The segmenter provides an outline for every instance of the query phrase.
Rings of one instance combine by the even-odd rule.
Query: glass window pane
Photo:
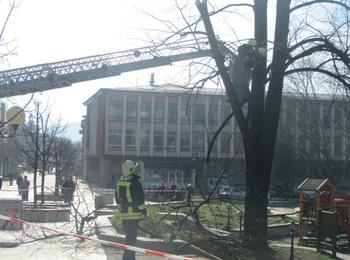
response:
[[[126,121],[129,122],[136,122],[137,118],[137,102],[135,101],[129,101],[128,99],[126,109]]]

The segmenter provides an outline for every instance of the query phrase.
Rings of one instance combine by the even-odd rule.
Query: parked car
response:
[[[268,198],[271,199],[282,199],[286,200],[293,199],[298,199],[299,197],[299,193],[297,190],[287,187],[285,187],[281,185],[274,185],[274,187],[270,188],[269,192],[268,193]]]
[[[210,193],[214,188],[219,178],[215,177],[209,177],[208,179],[207,188]],[[217,186],[218,189],[220,189],[220,187],[227,186],[229,186],[228,179],[229,178],[225,175],[221,177],[220,181]]]
[[[336,191],[337,194],[346,195],[348,195],[349,197],[350,193],[350,189],[348,187],[344,186],[340,186]]]
[[[246,194],[244,190],[240,189],[241,188],[226,186],[222,186],[224,187],[220,187],[218,194],[219,194],[219,199],[226,201],[229,200],[244,200]]]

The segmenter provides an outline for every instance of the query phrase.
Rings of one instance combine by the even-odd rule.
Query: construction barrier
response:
[[[36,224],[29,222],[16,218],[3,215],[0,215],[0,219],[14,223],[19,224],[24,224],[42,229],[50,231],[56,233],[81,239],[82,240],[89,240],[99,244],[106,245],[119,249],[126,250],[130,250],[136,252],[143,253],[148,255],[160,257],[171,260],[173,259],[176,260],[187,260],[194,259],[188,257],[173,255],[159,251],[140,248],[139,247],[131,246],[123,244],[94,238],[74,233],[72,233]]]

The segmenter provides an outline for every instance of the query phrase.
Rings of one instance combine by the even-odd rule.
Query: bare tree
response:
[[[59,186],[61,185],[62,177],[74,174],[75,169],[79,168],[80,152],[80,147],[78,143],[73,143],[70,139],[63,137],[57,137],[54,142],[53,148],[52,161],[53,166],[55,171],[55,194],[58,195],[59,193]]]
[[[29,123],[24,126],[23,134],[20,138],[16,139],[16,144],[20,152],[20,156],[24,163],[25,168],[32,171],[34,176],[33,184],[34,194],[34,206],[37,207],[37,177],[38,171],[41,175],[41,203],[44,204],[45,175],[49,169],[49,165],[52,154],[52,149],[55,139],[64,129],[59,120],[55,121],[52,121],[50,112],[47,107],[42,109],[37,101],[36,101],[34,112],[31,116]]]
[[[234,3],[217,7],[212,3],[209,10],[206,0],[201,1],[197,0],[196,4],[200,14],[200,19],[189,18],[185,16],[185,6],[178,5],[178,10],[186,22],[184,27],[180,28],[171,21],[165,21],[170,33],[163,42],[175,41],[176,35],[197,37],[204,34],[208,37],[216,67],[214,71],[205,79],[193,84],[194,88],[203,87],[213,75],[219,74],[242,137],[244,148],[246,167],[246,182],[247,186],[245,203],[244,224],[244,241],[249,245],[266,247],[267,242],[267,200],[281,105],[282,93],[286,77],[296,73],[307,73],[312,72],[334,79],[347,89],[350,85],[349,78],[349,25],[348,13],[350,9],[348,0],[294,0],[276,1],[273,40],[268,39],[268,15],[273,15],[266,0],[253,0],[242,3]],[[227,18],[227,14],[238,15],[237,8],[241,10],[248,9],[253,17],[253,28],[250,42],[237,36],[234,29],[235,24],[229,24],[231,38],[235,38],[234,44],[230,45],[217,39],[230,38],[225,35],[217,35],[214,30],[223,31],[216,18],[220,15]],[[229,46],[238,46],[238,54]],[[311,59],[313,63],[304,63]],[[248,108],[246,113],[244,107]]]
[[[319,178],[330,178],[336,185],[342,178],[342,174],[345,170],[347,166],[349,158],[349,153],[348,149],[349,143],[349,119],[346,115],[349,110],[348,97],[334,80],[329,81],[323,77],[316,77],[312,71],[306,76],[301,77],[297,74],[289,78],[292,85],[294,96],[288,97],[290,103],[294,105],[295,109],[288,111],[289,115],[281,119],[286,121],[285,126],[281,130],[291,136],[290,140],[294,140],[295,149],[298,155],[298,160],[304,164],[307,175]],[[322,86],[322,94],[321,91],[318,86]]]
[[[1,48],[0,55],[0,63],[1,63],[5,62],[7,57],[11,55],[15,54],[16,47],[12,47],[12,41],[6,39],[5,35],[10,19],[18,5],[16,0],[11,0],[9,1],[2,1],[1,0],[0,5],[3,10],[7,10],[6,12],[6,16],[2,17],[0,21],[1,25],[0,38],[0,50]]]

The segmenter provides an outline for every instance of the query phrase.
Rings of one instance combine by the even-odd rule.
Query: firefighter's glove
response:
[[[147,215],[147,210],[146,209],[142,209],[140,212],[145,216]]]

